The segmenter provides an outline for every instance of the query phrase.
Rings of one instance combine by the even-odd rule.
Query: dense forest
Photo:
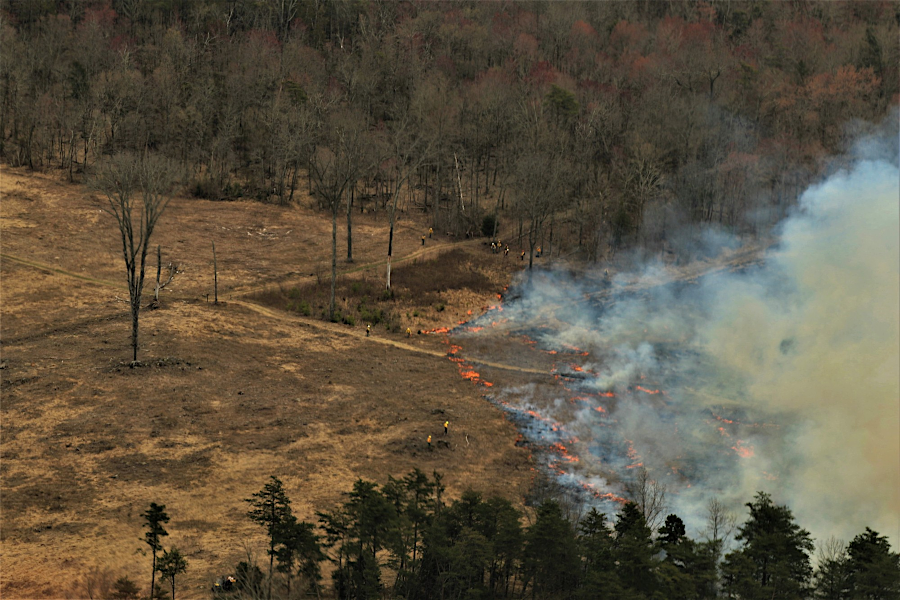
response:
[[[129,151],[155,152],[181,164],[190,193],[213,200],[246,197],[290,205],[304,186],[335,219],[346,211],[349,260],[353,210],[423,210],[437,232],[480,234],[498,213],[504,239],[515,238],[524,249],[563,247],[593,261],[626,244],[663,249],[675,230],[697,224],[715,224],[741,235],[756,235],[783,217],[801,190],[822,171],[825,158],[840,153],[866,123],[878,123],[898,101],[898,4],[894,2],[733,1],[685,2],[374,2],[354,0],[5,0],[1,1],[0,156],[9,165],[64,170],[73,181],[112,154]]]
[[[584,2],[293,0],[0,0],[0,160],[14,167],[58,171],[73,181],[101,180],[118,161],[150,156],[176,168],[188,194],[212,200],[248,199],[288,206],[310,197],[334,224],[346,217],[347,258],[352,260],[352,218],[359,211],[420,212],[438,234],[499,236],[531,254],[566,251],[591,262],[633,245],[662,251],[685,227],[716,226],[742,236],[760,236],[787,214],[801,192],[866,128],[885,119],[900,101],[900,2],[683,1]],[[631,501],[609,516],[551,497],[521,511],[509,501],[469,492],[451,502],[444,498],[440,477],[416,471],[380,485],[360,479],[341,505],[310,523],[297,520],[281,482],[274,477],[249,501],[248,517],[265,529],[266,561],[243,561],[212,592],[219,598],[269,598],[332,595],[342,598],[524,598],[541,599],[835,598],[900,599],[900,558],[882,534],[866,529],[849,542],[813,540],[786,508],[762,492],[747,503],[742,525],[713,502],[706,530],[692,540],[678,515],[648,514],[647,507]],[[166,507],[152,503],[144,518],[153,561],[151,583],[175,596],[177,577],[190,567],[176,548],[164,548]],[[125,578],[93,597],[137,598],[135,582]],[[331,586],[323,584],[322,564],[330,564]]]
[[[746,520],[741,524],[716,501],[711,501],[701,539],[691,539],[677,514],[661,515],[636,502],[625,503],[611,521],[602,513],[566,499],[547,499],[524,516],[509,500],[469,492],[446,505],[439,473],[429,477],[417,468],[401,479],[390,478],[384,486],[360,479],[335,511],[321,512],[317,524],[296,520],[282,482],[274,476],[250,499],[247,516],[265,530],[266,560],[261,564],[246,559],[212,585],[213,597],[222,600],[275,599],[327,595],[349,600],[380,598],[435,599],[491,598],[664,600],[729,598],[752,599],[900,599],[900,554],[892,552],[887,538],[868,528],[847,544],[832,538],[819,544],[815,568],[812,559],[814,542],[786,506],[779,506],[763,491],[747,504]],[[175,595],[177,577],[189,567],[176,546],[164,551],[161,541],[169,518],[163,505],[152,504],[145,514],[146,541],[154,551],[153,568],[162,574]],[[136,597],[137,584],[125,575],[111,587],[112,597]],[[323,586],[321,563],[330,560],[333,586]],[[166,596],[162,586],[155,597]]]

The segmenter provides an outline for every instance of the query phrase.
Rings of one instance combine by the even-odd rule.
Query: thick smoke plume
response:
[[[586,486],[598,498],[622,496],[638,465],[669,487],[669,510],[678,513],[697,532],[702,525],[704,505],[712,497],[721,498],[743,517],[743,504],[761,489],[792,508],[800,523],[821,540],[832,535],[849,539],[869,526],[891,537],[895,548],[900,538],[900,172],[895,139],[884,145],[871,140],[858,146],[853,160],[801,196],[798,209],[780,226],[779,242],[750,261],[732,260],[727,269],[710,269],[696,278],[658,264],[605,282],[604,277],[572,276],[559,271],[543,271],[520,283],[517,298],[506,301],[500,322],[489,313],[479,334],[460,333],[465,354],[475,363],[501,343],[507,348],[518,333],[534,341],[558,381],[547,385],[504,385],[502,372],[492,373],[495,398],[512,412],[528,438],[548,447],[548,465],[564,481]]]

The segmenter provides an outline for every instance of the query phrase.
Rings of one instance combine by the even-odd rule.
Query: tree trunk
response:
[[[157,561],[156,548],[153,548],[152,555],[152,564],[153,570],[151,578],[151,584],[150,599],[154,598],[155,586],[155,578]]]
[[[433,184],[434,190],[434,204],[432,208],[433,212],[432,221],[432,227],[437,228],[438,226],[438,216],[441,193],[441,171],[440,164],[438,164]]]
[[[547,253],[549,259],[552,255],[553,233],[555,221],[555,213],[551,220]]]
[[[290,194],[288,200],[288,204],[292,204],[297,178],[298,166],[295,162],[291,172],[290,185]]]
[[[216,305],[218,304],[217,285],[217,261],[216,256],[215,245],[212,241],[212,247],[214,262],[214,304]]]
[[[157,247],[157,264],[156,285],[154,295],[154,300],[157,304],[158,302],[160,288],[161,268],[161,248],[159,244]]]
[[[397,186],[394,192],[390,213],[388,258],[387,259],[387,272],[386,289],[391,290],[391,269],[392,249],[394,230],[396,205],[401,191],[403,179],[398,177]]]
[[[334,321],[335,311],[336,276],[337,228],[336,224],[339,205],[339,200],[332,199],[332,257],[331,280],[331,285],[329,315],[330,320]]]
[[[355,192],[355,186],[350,188],[348,195],[346,216],[347,218],[347,263],[353,263],[352,248],[352,219],[351,215]]]
[[[533,220],[528,232],[529,259],[528,264],[528,268],[530,272],[533,268],[534,248],[536,242],[535,237],[535,224]]]

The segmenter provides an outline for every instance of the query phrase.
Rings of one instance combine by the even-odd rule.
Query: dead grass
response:
[[[0,181],[2,343],[0,447],[2,494],[0,593],[5,598],[84,597],[90,578],[96,587],[125,573],[146,588],[148,565],[139,514],[152,502],[163,503],[172,518],[166,543],[178,545],[191,563],[178,596],[204,598],[213,579],[246,556],[245,542],[261,558],[264,534],[245,517],[247,498],[273,474],[283,478],[299,518],[314,519],[315,510],[332,509],[358,476],[381,482],[417,467],[444,473],[450,497],[468,488],[521,501],[529,487],[531,472],[527,450],[515,447],[516,431],[445,356],[447,349],[438,336],[406,336],[380,329],[366,339],[363,325],[337,325],[245,302],[243,294],[263,288],[307,289],[318,266],[330,262],[330,222],[310,210],[242,202],[217,203],[185,198],[174,199],[154,239],[163,246],[163,261],[176,260],[183,270],[162,294],[161,309],[141,313],[141,368],[128,368],[130,324],[115,226],[96,198],[51,176],[4,168]],[[511,267],[478,243],[465,243],[462,251],[443,254],[432,265],[427,254],[395,271],[396,296],[387,302],[405,329],[450,325],[487,302],[505,283]],[[370,281],[373,308],[384,250],[385,223],[368,216],[356,220],[354,245],[358,272],[340,277],[349,309],[354,307],[353,283]],[[421,252],[421,222],[401,220],[394,240],[397,257]],[[211,240],[215,240],[220,272],[220,306],[206,301],[212,290]],[[446,444],[429,453],[424,439],[430,434],[442,439],[444,418],[454,423]],[[452,249],[449,239],[429,240],[428,253]]]

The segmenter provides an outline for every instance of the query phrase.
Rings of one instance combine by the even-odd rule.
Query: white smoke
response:
[[[798,462],[777,484],[758,485],[779,494],[795,511],[805,525],[820,536],[837,535],[848,539],[868,525],[899,540],[900,508],[900,267],[900,173],[896,163],[866,160],[808,190],[800,199],[800,213],[785,222],[778,250],[770,254],[761,277],[711,282],[711,318],[698,333],[704,349],[724,368],[743,374],[749,396],[755,406],[794,417],[802,424],[792,445]]]
[[[803,193],[796,211],[781,226],[778,245],[764,255],[762,263],[734,273],[720,272],[690,283],[674,281],[658,264],[611,282],[557,272],[540,272],[521,285],[522,297],[505,304],[503,332],[525,333],[554,355],[556,372],[572,375],[561,391],[551,393],[532,387],[522,398],[528,409],[564,426],[553,437],[577,440],[571,447],[582,459],[569,467],[572,475],[605,491],[621,493],[638,460],[670,488],[670,507],[698,534],[707,500],[718,496],[744,517],[743,504],[761,489],[792,509],[799,523],[820,540],[833,535],[849,540],[868,526],[890,537],[895,549],[900,541],[900,178],[896,135],[861,142],[844,168]],[[502,398],[515,411],[517,390],[507,389]],[[480,346],[473,337],[463,351],[478,356]],[[589,355],[565,354],[572,346]]]

